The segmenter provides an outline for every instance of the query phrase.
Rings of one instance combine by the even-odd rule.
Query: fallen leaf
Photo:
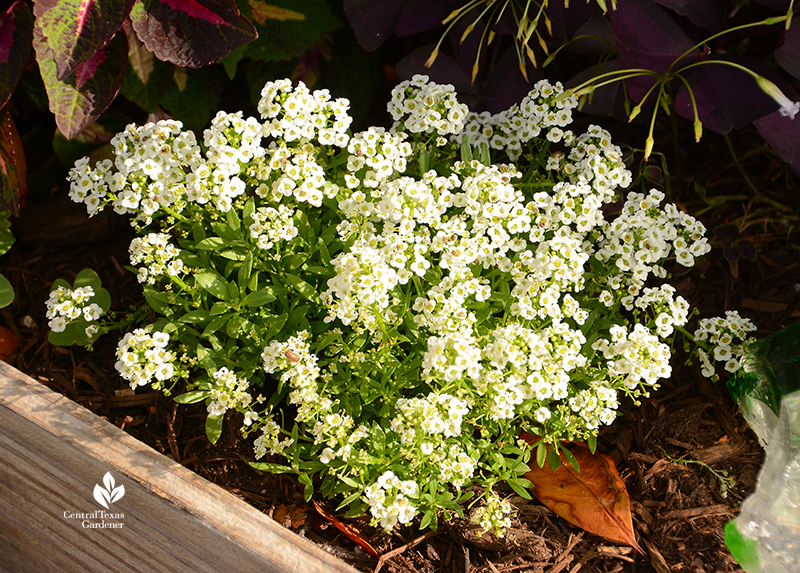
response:
[[[0,360],[4,360],[9,355],[17,348],[19,344],[16,335],[8,328],[4,326],[0,326]]]
[[[524,476],[533,483],[532,494],[554,512],[571,523],[591,533],[616,541],[630,545],[644,555],[643,551],[636,541],[632,525],[629,496],[612,459],[608,456],[597,452],[592,454],[585,442],[570,443],[569,449],[578,462],[581,472],[577,473],[561,452],[561,464],[557,470],[552,470],[547,463],[540,469],[535,458],[530,461],[530,471]],[[532,437],[522,436],[530,442]]]
[[[375,557],[380,558],[379,554],[363,536],[359,530],[353,526],[340,521],[333,515],[328,512],[319,504],[314,500],[311,501],[319,514],[334,525],[338,529],[342,532],[351,540],[356,543],[369,553]]]

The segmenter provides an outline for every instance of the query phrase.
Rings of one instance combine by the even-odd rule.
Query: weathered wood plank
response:
[[[18,572],[111,573],[171,572],[182,573],[222,572],[353,573],[354,569],[281,526],[246,503],[157,452],[73,402],[49,389],[0,361],[0,569]],[[110,471],[117,485],[125,486],[125,494],[105,510],[92,497],[95,484],[102,486],[105,473]],[[120,518],[91,517],[85,523],[122,523],[122,528],[85,528],[84,520],[67,516],[98,511],[124,516]]]

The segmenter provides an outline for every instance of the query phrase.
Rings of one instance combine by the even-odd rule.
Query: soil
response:
[[[241,498],[360,570],[416,573],[440,571],[499,572],[726,572],[741,571],[724,544],[723,526],[736,516],[741,502],[753,491],[764,453],[721,382],[711,384],[676,355],[673,376],[637,408],[627,403],[620,418],[600,434],[598,449],[612,457],[629,492],[636,537],[649,556],[639,555],[633,548],[600,538],[570,525],[541,504],[506,493],[519,513],[505,539],[478,537],[466,519],[443,522],[436,533],[421,534],[411,528],[388,533],[369,527],[366,520],[348,522],[385,557],[379,562],[346,537],[311,504],[306,504],[291,477],[263,474],[251,469],[252,448],[237,439],[233,419],[217,446],[209,445],[203,430],[205,415],[203,404],[181,407],[153,391],[131,392],[113,368],[116,337],[102,338],[91,352],[78,348],[59,348],[48,344],[44,303],[55,278],[71,279],[85,266],[96,269],[113,298],[113,309],[124,310],[141,296],[134,274],[124,269],[131,232],[124,220],[109,213],[88,221],[79,207],[70,204],[62,187],[46,200],[26,207],[14,224],[17,245],[0,262],[0,271],[16,287],[17,299],[0,314],[19,339],[19,348],[5,359],[13,366],[86,407],[171,458]],[[738,130],[731,138],[756,194],[743,177],[721,137],[706,134],[702,148],[683,157],[682,172],[692,176],[672,184],[672,200],[712,229],[718,224],[733,223],[742,229],[738,240],[752,240],[759,252],[755,261],[728,262],[718,241],[700,266],[672,280],[680,292],[707,317],[735,308],[759,326],[758,336],[766,336],[800,319],[800,234],[798,222],[798,178],[788,173],[754,131]],[[731,484],[724,497],[720,479],[726,475]],[[669,133],[657,140],[669,148]]]

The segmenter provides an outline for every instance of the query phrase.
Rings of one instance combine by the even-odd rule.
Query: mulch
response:
[[[109,213],[87,221],[80,208],[67,202],[63,188],[45,200],[27,207],[13,224],[18,243],[0,262],[0,271],[16,287],[17,301],[0,312],[6,325],[17,333],[20,346],[6,361],[45,385],[69,397],[173,459],[253,505],[287,527],[363,571],[424,573],[444,571],[485,573],[670,572],[708,573],[741,571],[725,546],[723,528],[735,516],[742,501],[753,491],[764,454],[755,436],[748,428],[721,382],[713,384],[701,377],[696,367],[683,365],[678,348],[672,377],[638,407],[626,404],[619,419],[599,434],[598,449],[613,458],[629,493],[636,537],[649,556],[575,528],[538,503],[505,492],[518,513],[505,539],[478,535],[467,518],[441,523],[437,532],[423,534],[411,528],[387,532],[369,527],[367,519],[347,521],[385,557],[378,563],[304,500],[293,479],[253,471],[251,446],[235,439],[237,426],[232,419],[217,446],[209,445],[203,432],[205,412],[202,404],[181,407],[153,391],[132,392],[113,370],[115,336],[99,340],[92,353],[80,348],[59,348],[48,344],[44,303],[55,278],[72,279],[83,267],[95,268],[113,297],[112,308],[124,311],[141,296],[134,275],[122,267],[128,264],[126,248],[132,234],[124,220]],[[697,174],[680,188],[691,189],[698,180],[709,193],[705,200],[673,186],[673,199],[709,226],[744,221],[742,236],[754,242],[760,254],[755,262],[729,263],[718,247],[696,268],[672,282],[707,317],[735,308],[755,322],[762,337],[800,319],[800,268],[797,178],[786,174],[771,153],[758,147],[743,164],[763,196],[752,195],[728,158],[710,160],[698,155],[684,165],[684,172]],[[334,505],[320,501],[332,513]]]

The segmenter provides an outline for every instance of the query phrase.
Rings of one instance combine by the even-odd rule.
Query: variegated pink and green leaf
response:
[[[34,8],[37,24],[48,47],[52,51],[56,69],[57,80],[63,80],[75,71],[79,65],[89,60],[118,32],[130,12],[135,0],[35,0]]]
[[[5,13],[0,14],[0,108],[4,107],[15,88],[24,70],[32,49],[33,17],[25,1],[17,0],[8,9]]]
[[[230,53],[232,49],[257,39],[256,29],[239,11],[234,0],[138,0],[131,11],[130,18],[136,34],[141,42],[160,59],[182,67],[197,68],[219,60]]]
[[[124,35],[120,34],[113,37],[107,45],[99,49],[86,61],[78,65],[74,72],[62,80],[58,80],[57,67],[53,52],[49,47],[37,22],[34,28],[34,45],[41,74],[48,96],[50,109],[55,115],[58,128],[67,138],[71,138],[93,122],[104,111],[117,95],[123,80],[127,58],[127,43]]]

